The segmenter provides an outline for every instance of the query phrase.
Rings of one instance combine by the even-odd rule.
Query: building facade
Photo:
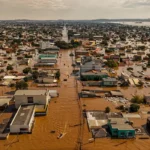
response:
[[[50,100],[50,98],[48,90],[17,90],[14,96],[15,103],[15,107],[18,109],[20,106],[21,105],[32,105],[36,104],[37,105],[48,105],[48,104]]]

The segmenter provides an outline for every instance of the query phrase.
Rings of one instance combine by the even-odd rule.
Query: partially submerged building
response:
[[[22,105],[43,105],[47,106],[50,100],[50,96],[48,90],[17,90],[14,96],[15,103],[15,107],[18,108]]]
[[[29,105],[31,106],[20,106],[10,125],[10,133],[30,133],[32,132],[33,124],[34,124],[35,106],[33,105]]]
[[[104,71],[104,67],[103,69],[102,66],[98,63],[96,63],[92,61],[87,63],[86,63],[80,67],[80,76],[81,80],[85,81],[92,80],[103,80],[101,79],[109,77],[107,70]]]
[[[110,120],[109,118],[108,124],[110,132],[112,137],[119,138],[134,138],[135,136],[135,129],[130,125],[129,124],[125,118],[111,118]]]
[[[144,99],[146,103],[146,104],[150,105],[150,93],[144,95]]]
[[[117,86],[117,79],[116,78],[112,78],[108,77],[109,78],[103,78],[102,81],[102,85],[105,86]]]

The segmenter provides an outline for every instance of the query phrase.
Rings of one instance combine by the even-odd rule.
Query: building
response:
[[[40,66],[38,67],[43,66],[53,66],[57,63],[57,59],[58,55],[56,54],[40,54],[39,57],[37,64],[35,64],[35,67],[37,67]]]
[[[14,96],[15,103],[15,107],[18,108],[21,106],[19,105],[35,105],[33,104],[42,105],[46,105],[47,107],[49,100],[50,102],[50,97],[48,91],[49,90],[17,90]]]
[[[149,132],[150,130],[150,117],[148,117],[147,120],[147,128]]]
[[[80,77],[82,81],[94,80],[92,81],[97,80],[95,81],[102,80],[104,78],[110,77],[108,75],[108,71],[105,70],[107,69],[102,68],[101,64],[99,63],[98,63],[91,61],[92,62],[88,62],[81,66],[80,69]]]
[[[127,123],[126,119],[124,118],[112,118],[108,120],[108,124],[110,132],[112,137],[119,138],[134,138],[135,136],[135,129],[133,129],[133,127]]]
[[[144,95],[144,99],[146,103],[146,104],[150,105],[150,93],[146,95]]]
[[[75,52],[75,56],[76,58],[80,56],[89,56],[89,52],[83,49],[79,49],[81,50],[76,50]]]
[[[117,79],[116,78],[112,78],[108,77],[109,78],[103,78],[102,81],[102,85],[105,86],[117,86]]]
[[[6,109],[9,104],[9,103],[12,99],[14,97],[9,96],[11,97],[5,96],[0,96],[0,111],[2,111]]]
[[[116,91],[111,91],[109,92],[111,97],[124,97],[124,96],[120,90],[114,90]]]
[[[43,49],[49,48],[55,45],[54,44],[54,43],[47,41],[41,41],[40,44],[40,48]]]
[[[35,106],[33,105],[29,106],[20,106],[17,112],[10,125],[10,133],[31,133],[32,131],[33,126],[34,122],[34,117],[35,111],[34,113]]]

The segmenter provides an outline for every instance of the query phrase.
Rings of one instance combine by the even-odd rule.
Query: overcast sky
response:
[[[108,19],[115,18],[150,18],[150,0],[0,0],[0,19],[39,19],[43,20],[50,19],[48,20],[55,19],[72,19],[70,20],[79,19],[95,19],[104,18]]]

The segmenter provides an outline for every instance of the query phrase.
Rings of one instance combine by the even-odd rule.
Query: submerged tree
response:
[[[16,88],[17,90],[22,89],[27,89],[28,88],[28,84],[24,81],[21,81],[16,83]]]

